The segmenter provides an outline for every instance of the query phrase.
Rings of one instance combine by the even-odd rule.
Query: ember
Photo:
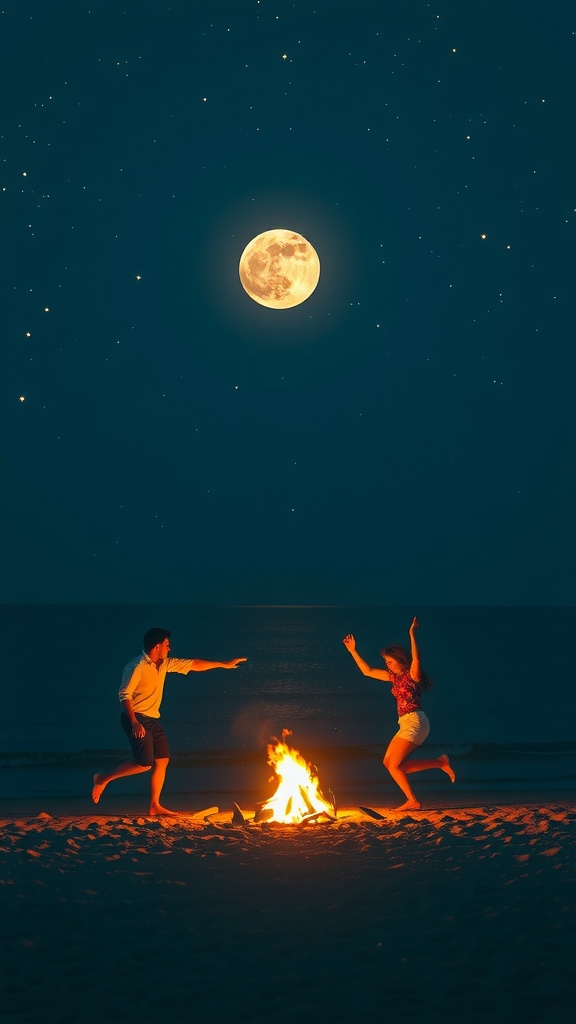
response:
[[[333,794],[331,803],[325,799],[319,788],[319,780],[311,765],[308,765],[298,751],[289,747],[285,741],[286,737],[292,735],[290,730],[283,730],[281,740],[267,746],[268,761],[280,780],[275,794],[260,807],[255,816],[254,821],[271,821],[287,824],[294,824],[315,821],[324,816],[333,821],[337,820]]]

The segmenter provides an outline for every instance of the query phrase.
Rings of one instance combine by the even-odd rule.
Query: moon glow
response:
[[[247,294],[259,304],[276,309],[293,307],[305,301],[316,288],[320,273],[320,261],[314,248],[302,235],[283,228],[278,228],[263,232],[251,240],[241,255],[239,266],[240,281]]]

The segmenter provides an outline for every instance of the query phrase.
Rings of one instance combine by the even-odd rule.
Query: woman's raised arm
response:
[[[418,627],[417,617],[414,617],[410,627],[409,632],[412,662],[411,660],[410,677],[416,682],[420,682],[422,678],[422,673],[418,648],[415,634]]]
[[[355,639],[352,634],[348,634],[343,641],[344,645],[352,656],[363,675],[385,681],[390,681],[390,675],[388,671],[370,667],[360,656],[356,649]]]

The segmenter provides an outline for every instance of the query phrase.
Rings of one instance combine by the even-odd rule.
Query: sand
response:
[[[525,802],[453,806],[403,813],[377,807],[384,818],[376,820],[359,811],[359,801],[338,810],[337,821],[305,826],[232,825],[232,802],[210,817],[151,818],[100,806],[70,814],[47,809],[28,816],[5,815],[0,822],[0,868],[2,993],[0,1011],[1,1024],[61,1024],[202,1022],[411,1021],[570,1022],[574,1019],[573,966],[576,802]]]

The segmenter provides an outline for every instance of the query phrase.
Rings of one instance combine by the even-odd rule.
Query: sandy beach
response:
[[[253,808],[243,807],[246,824],[233,824],[232,799],[216,813],[153,819],[137,813],[127,799],[105,808],[47,802],[44,810],[6,801],[0,806],[2,935],[2,1024],[78,1024],[186,1021],[394,1021],[510,1021],[567,1022],[573,1020],[574,858],[576,803],[561,795],[557,801],[509,799],[490,804],[474,795],[453,792],[433,809],[399,813],[371,803],[382,816],[377,820],[359,809],[364,797],[338,810],[337,820],[293,827],[252,822]],[[194,812],[210,805],[196,800]]]

